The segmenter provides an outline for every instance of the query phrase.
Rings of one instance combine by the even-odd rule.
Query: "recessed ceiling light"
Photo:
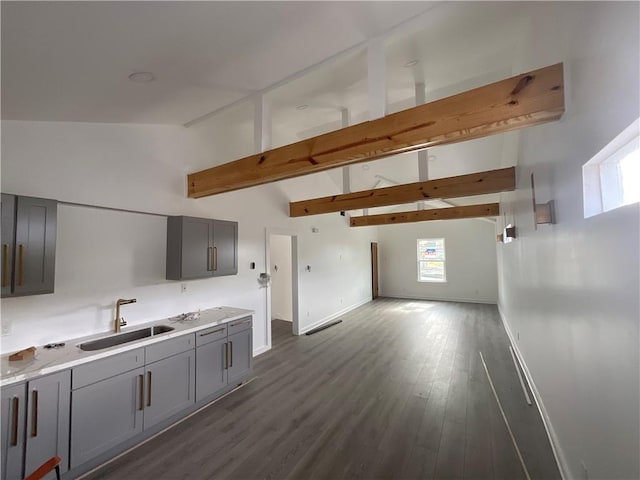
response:
[[[418,60],[413,60],[406,62],[404,65],[405,68],[411,67],[417,65],[419,63]]]
[[[306,104],[301,104],[303,105],[299,105],[295,108],[298,110],[304,110],[308,108],[310,106]]]
[[[149,72],[137,72],[130,74],[128,77],[130,81],[137,83],[147,83],[151,82],[155,80],[155,77],[153,73]]]

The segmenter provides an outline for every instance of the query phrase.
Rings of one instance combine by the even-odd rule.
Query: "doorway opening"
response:
[[[379,297],[379,284],[378,280],[379,276],[378,271],[378,242],[371,242],[371,262],[372,284],[372,301]]]
[[[269,345],[273,347],[279,346],[299,333],[298,319],[297,276],[297,235],[269,232],[267,238],[268,266],[271,279],[268,296],[267,309],[269,321]]]

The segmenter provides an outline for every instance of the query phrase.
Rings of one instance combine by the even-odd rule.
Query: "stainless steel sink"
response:
[[[134,341],[160,334],[172,331],[175,328],[165,325],[158,325],[155,326],[115,335],[98,339],[80,344],[79,348],[84,351],[92,351],[99,350]]]

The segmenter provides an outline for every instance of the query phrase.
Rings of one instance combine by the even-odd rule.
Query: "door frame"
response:
[[[267,227],[265,230],[265,271],[271,276],[270,265],[270,239],[271,235],[279,235],[291,237],[291,255],[292,293],[292,329],[293,335],[300,335],[299,317],[298,284],[298,235],[296,231],[281,228]],[[271,318],[271,285],[269,284],[265,289],[266,319],[267,345],[269,349],[272,347]]]

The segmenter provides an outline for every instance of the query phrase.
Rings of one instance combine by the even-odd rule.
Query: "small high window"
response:
[[[583,166],[583,182],[584,216],[586,218],[626,205],[640,202],[640,119],[637,119]]]
[[[437,239],[417,239],[418,282],[446,282],[445,253],[445,241],[442,237]]]

